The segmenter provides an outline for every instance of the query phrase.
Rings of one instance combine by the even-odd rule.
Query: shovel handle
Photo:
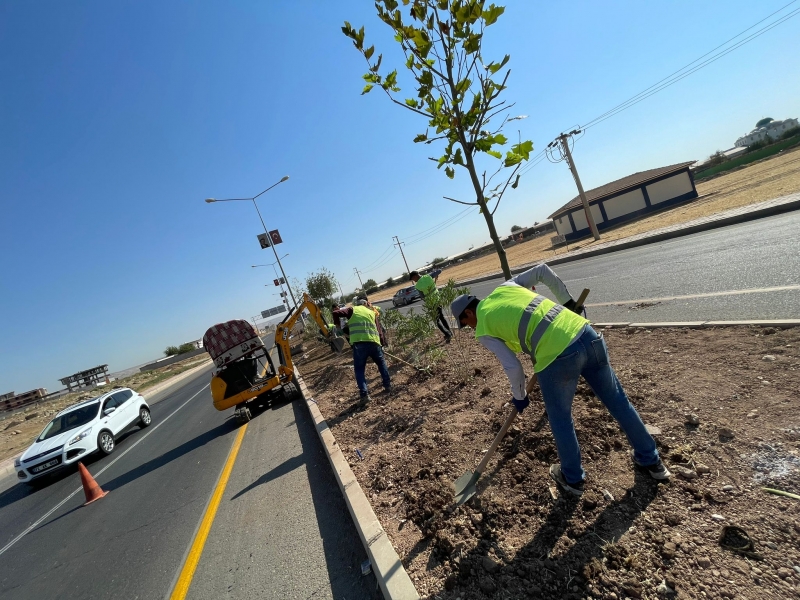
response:
[[[588,288],[583,290],[576,302],[576,307],[581,306],[582,306],[591,291]]]
[[[516,407],[512,407],[512,410],[505,422],[493,441],[490,447],[487,451],[484,457],[475,470],[475,474],[478,475],[482,474],[495,452],[500,443],[516,418],[518,414]]]

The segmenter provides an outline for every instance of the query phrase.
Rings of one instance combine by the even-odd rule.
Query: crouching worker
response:
[[[348,319],[347,326],[349,330],[349,341],[352,346],[355,376],[361,400],[370,401],[365,373],[367,361],[370,357],[377,366],[381,376],[384,389],[387,393],[391,391],[391,382],[381,345],[376,319],[376,312],[367,305],[358,305],[350,308],[346,307],[337,309],[332,312],[334,321],[338,325],[343,317]]]
[[[520,413],[529,405],[523,368],[515,354],[523,352],[531,356],[561,463],[550,466],[550,476],[564,490],[578,496],[583,493],[585,476],[572,415],[572,403],[581,374],[624,431],[633,449],[632,457],[636,465],[656,480],[667,480],[671,475],[660,459],[653,439],[626,395],[610,364],[605,341],[580,314],[583,307],[577,306],[563,283],[548,266],[543,263],[502,284],[482,300],[470,295],[460,295],[451,304],[452,313],[460,327],[471,326],[479,342],[497,356],[510,380],[514,404]],[[562,304],[558,304],[534,292],[529,288],[540,282],[545,284]]]

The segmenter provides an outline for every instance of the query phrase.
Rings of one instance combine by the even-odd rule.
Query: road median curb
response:
[[[398,555],[355,476],[303,379],[295,367],[295,373],[299,387],[335,476],[359,535],[370,559],[372,570],[386,600],[416,600],[420,598]]]

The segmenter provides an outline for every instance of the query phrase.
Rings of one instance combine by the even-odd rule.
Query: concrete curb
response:
[[[551,266],[570,262],[663,241],[731,225],[776,215],[800,209],[800,199],[773,205],[763,208],[689,226],[671,231],[644,237],[626,242],[624,238],[617,243],[606,247],[581,251],[571,256],[567,255],[537,262],[528,263],[512,268],[511,273],[515,275],[539,264],[545,263]],[[462,281],[457,282],[458,286],[469,285],[503,277],[502,270],[493,273]]]
[[[620,322],[600,323],[591,323],[592,327],[613,328],[646,328],[650,329],[661,328],[700,328],[717,327],[740,326],[761,326],[765,327],[770,326],[775,327],[788,328],[800,326],[800,319],[779,319],[775,320],[757,320],[735,321],[703,321],[681,322],[627,323]]]
[[[322,416],[316,403],[296,367],[295,374],[299,387],[315,425],[318,434],[334,472],[336,479],[359,535],[371,562],[371,566],[384,597],[388,600],[416,600],[420,598],[398,555],[379,521],[326,422]]]
[[[140,392],[146,399],[149,404],[157,404],[161,399],[151,402],[149,398],[159,393],[169,390],[177,384],[194,375],[209,366],[212,362],[210,358],[208,360],[197,366],[151,388],[147,388],[144,392]],[[14,462],[19,455],[0,461],[0,483],[7,476],[15,473]],[[0,492],[4,491],[2,485],[0,485]]]

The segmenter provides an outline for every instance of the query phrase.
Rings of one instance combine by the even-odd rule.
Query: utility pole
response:
[[[591,212],[586,196],[570,151],[568,138],[574,134],[581,132],[578,130],[574,130],[568,134],[563,133],[556,139],[560,142],[562,149],[562,153],[566,160],[570,170],[576,183],[588,223],[595,241],[600,240],[600,235]]]
[[[364,290],[364,285],[361,279],[361,273],[357,268],[353,268],[355,273],[358,277],[361,287],[362,291],[364,292],[364,296],[368,299],[367,293],[365,289]]]
[[[397,242],[393,245],[398,246],[398,249],[399,248],[406,267],[406,273],[410,273],[410,270],[408,266],[407,262],[402,249],[402,245],[405,244],[399,240],[398,236],[393,236],[393,237],[396,241]]]
[[[342,302],[344,302],[345,295],[341,287],[341,284],[340,284],[337,279],[337,284],[340,290],[341,298]]]

